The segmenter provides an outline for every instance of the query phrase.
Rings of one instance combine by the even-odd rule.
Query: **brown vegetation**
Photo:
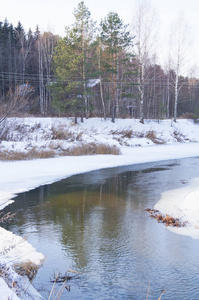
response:
[[[52,130],[52,140],[69,140],[73,141],[75,140],[74,138],[74,134],[70,131],[67,129],[61,128],[63,127],[57,128],[52,127],[51,132]]]
[[[16,214],[17,213],[13,213],[9,212],[5,214],[4,215],[1,211],[0,216],[0,223],[9,222],[13,219]]]
[[[51,146],[51,150],[42,150],[39,148],[34,147],[30,150],[28,152],[12,151],[0,151],[0,160],[3,161],[29,160],[34,159],[39,159],[50,158],[58,156],[71,156],[92,155],[106,154],[119,155],[120,153],[120,149],[115,146],[106,145],[106,144],[83,143],[83,144],[75,146],[72,147],[68,149],[64,149],[60,146],[56,147]],[[57,148],[59,148],[60,152],[58,153],[56,152]]]
[[[18,263],[14,265],[14,268],[17,273],[22,276],[24,276],[26,275],[31,282],[36,275],[40,266],[36,265],[36,264],[30,261],[25,261],[27,262]]]
[[[159,222],[163,223],[167,226],[179,227],[183,227],[187,224],[185,222],[181,222],[178,218],[173,218],[172,216],[166,215],[161,214],[158,210],[147,208],[148,209],[144,209],[149,212],[150,216],[151,217],[157,220],[157,222]]]
[[[133,130],[129,129],[125,129],[127,130],[115,130],[113,131],[112,129],[111,134],[116,135],[121,135],[122,138],[132,138],[133,134]]]
[[[176,129],[173,133],[173,137],[179,142],[183,142],[185,140],[185,136],[180,132],[177,130]]]
[[[10,88],[6,96],[1,98],[0,99],[0,124],[1,124],[10,116],[14,115],[22,109],[24,109],[29,102],[31,98],[34,91],[34,88],[31,87],[27,84],[19,86],[14,90],[13,88]]]
[[[26,152],[14,151],[0,151],[0,160],[3,161],[8,161],[25,160],[37,159],[46,158],[50,158],[55,156],[56,154],[55,152],[51,150],[47,151],[41,150],[37,150],[34,146],[30,151]]]
[[[145,135],[146,138],[150,139],[153,143],[158,144],[165,144],[165,141],[160,138],[158,138],[155,131],[153,130],[149,130],[151,131],[148,131]]]
[[[87,144],[83,144],[76,146],[71,147],[70,149],[65,151],[63,155],[78,156],[83,155],[87,155],[104,154],[120,155],[120,151],[116,146],[112,146],[104,144],[99,144],[89,143]]]
[[[8,281],[9,273],[9,267],[5,267],[7,266],[5,265],[0,264],[0,278],[2,278],[7,282]]]

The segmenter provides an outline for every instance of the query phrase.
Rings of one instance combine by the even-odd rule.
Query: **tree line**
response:
[[[113,123],[117,117],[134,117],[143,122],[145,118],[149,119],[176,118],[184,114],[198,117],[199,106],[198,102],[199,88],[199,79],[194,77],[185,77],[180,74],[180,69],[182,54],[181,44],[177,45],[177,60],[169,64],[166,68],[157,63],[156,55],[152,48],[153,36],[152,17],[147,7],[141,7],[137,13],[137,20],[136,25],[132,31],[115,12],[109,12],[105,18],[98,25],[91,17],[91,13],[82,0],[74,10],[75,23],[66,28],[65,36],[61,37],[50,32],[41,33],[38,26],[34,32],[30,30],[26,33],[21,23],[15,27],[6,20],[0,23],[0,95],[1,111],[9,106],[14,99],[17,107],[16,98],[26,98],[24,107],[20,107],[20,111],[34,114],[43,115],[75,116],[76,121],[79,115],[82,121],[84,117],[95,116],[110,117]],[[174,57],[174,52],[170,54]]]

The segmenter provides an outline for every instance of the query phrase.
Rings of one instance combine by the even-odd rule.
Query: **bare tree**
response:
[[[174,102],[174,122],[176,122],[177,114],[177,109],[178,103],[179,93],[182,87],[183,83],[179,81],[180,74],[181,76],[185,70],[186,65],[188,61],[188,46],[189,42],[188,33],[188,26],[187,26],[184,18],[183,15],[179,15],[178,20],[174,23],[172,27],[172,31],[170,41],[170,57],[172,68],[174,72],[174,76],[172,78],[172,83],[171,83],[174,90],[175,97]]]
[[[155,28],[156,20],[156,13],[148,3],[144,2],[145,3],[140,4],[137,10],[134,20],[133,28],[133,32],[135,35],[135,52],[137,64],[137,68],[138,72],[137,74],[138,86],[140,97],[139,106],[140,122],[144,124],[144,110],[145,90],[145,86],[148,79],[146,70],[149,64],[150,60],[154,53],[156,37],[157,33],[157,25]]]
[[[43,35],[39,35],[37,42],[38,52],[39,77],[39,84],[40,106],[40,110],[42,114],[46,114],[51,103],[51,94],[49,88],[48,90],[48,86],[50,83],[50,78],[52,74],[52,70],[53,52],[58,40],[58,37],[53,35],[51,32],[44,32]]]
[[[0,101],[0,122],[1,130],[0,135],[1,137],[2,133],[6,119],[16,113],[25,108],[31,98],[34,91],[34,90],[30,85],[26,84],[18,85],[14,92],[10,87],[10,89],[6,96],[1,98]]]

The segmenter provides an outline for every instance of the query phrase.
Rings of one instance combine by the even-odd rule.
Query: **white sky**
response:
[[[12,23],[15,27],[20,19],[20,21],[27,32],[30,27],[34,32],[37,24],[42,32],[49,30],[58,35],[64,36],[65,26],[71,25],[74,21],[73,16],[73,11],[80,1],[81,0],[17,0],[0,0],[1,8],[0,21],[4,21],[6,17],[9,23]],[[199,46],[198,36],[199,22],[199,0],[148,0],[156,11],[159,21],[160,35],[167,45],[168,40],[166,36],[170,30],[172,23],[176,20],[180,13],[183,13],[190,29],[190,35],[195,44]],[[85,0],[84,2],[90,11],[93,19],[99,21],[106,16],[109,11],[117,12],[126,24],[131,24],[136,7],[141,0],[96,0]],[[197,54],[193,54],[194,62],[198,62]],[[196,47],[193,43],[192,47]]]

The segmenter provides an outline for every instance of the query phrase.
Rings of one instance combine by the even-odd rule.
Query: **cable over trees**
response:
[[[145,119],[176,118],[184,114],[198,116],[199,108],[198,98],[199,92],[199,79],[193,75],[188,77],[182,74],[187,54],[184,50],[186,46],[187,35],[175,25],[177,34],[173,36],[173,40],[170,55],[170,59],[166,67],[158,64],[158,52],[155,42],[157,25],[155,21],[156,17],[151,7],[147,5],[141,5],[135,13],[134,24],[130,31],[128,26],[123,22],[118,13],[111,11],[97,24],[92,18],[88,7],[81,1],[74,10],[74,24],[66,28],[65,37],[60,37],[50,32],[41,33],[38,26],[34,33],[30,30],[26,33],[21,23],[15,27],[6,20],[0,23],[0,118],[4,116],[3,107],[8,107],[12,99],[14,104],[19,87],[24,85],[32,88],[31,97],[26,97],[24,107],[19,109],[21,113],[45,115],[74,116],[77,122],[77,117],[81,117],[81,121],[90,116],[109,117],[113,123],[116,118],[134,117],[139,119],[142,124]]]
[[[65,111],[70,110],[74,112],[76,117],[79,110],[81,111],[81,119],[83,122],[83,114],[85,113],[88,119],[88,111],[90,106],[89,101],[90,96],[90,91],[88,79],[93,78],[92,57],[92,44],[94,40],[95,28],[95,24],[91,18],[90,12],[82,0],[74,11],[75,23],[70,27],[66,28],[66,36],[59,41],[54,54],[55,81],[51,86],[54,99],[54,107],[59,108],[60,111]]]
[[[110,93],[111,101],[111,108],[112,122],[115,123],[115,115],[118,116],[119,114],[119,99],[121,92],[121,83],[118,87],[118,83],[122,78],[123,74],[122,70],[125,64],[128,57],[127,49],[131,47],[133,38],[127,28],[128,26],[124,24],[117,13],[111,12],[104,19],[100,24],[100,37],[101,45],[103,52],[103,56],[104,58],[102,62],[104,71],[106,74],[106,79],[111,82],[111,89]]]

